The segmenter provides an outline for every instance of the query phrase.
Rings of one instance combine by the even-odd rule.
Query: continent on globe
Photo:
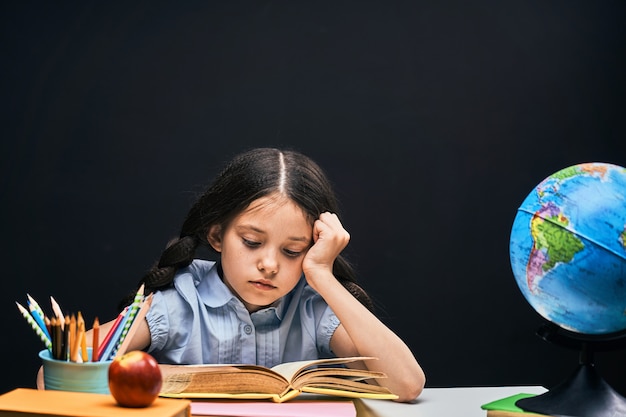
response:
[[[559,263],[566,263],[571,261],[576,253],[580,252],[584,247],[584,243],[573,234],[568,232],[566,228],[569,223],[568,218],[553,203],[549,202],[536,213],[531,220],[531,233],[534,243],[529,257],[526,275],[529,289],[536,293],[540,279]]]
[[[607,334],[626,330],[626,168],[611,164],[597,162],[570,166],[547,177],[532,190],[519,207],[512,227],[510,239],[510,257],[512,270],[519,288],[528,302],[541,316],[565,329],[582,334]]]

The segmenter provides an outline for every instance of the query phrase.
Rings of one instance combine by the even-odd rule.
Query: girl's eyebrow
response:
[[[260,233],[265,233],[263,230],[253,225],[249,224],[240,224],[235,226],[236,229],[241,230],[241,229],[245,230],[249,229]]]
[[[293,236],[295,237],[289,237],[288,239],[293,241],[300,242],[309,243],[309,239],[308,238],[303,236],[299,237]]]
[[[249,224],[243,224],[235,226],[235,229],[239,232],[244,231],[248,231],[248,230],[261,234],[266,234],[268,233],[261,229],[256,226]],[[291,236],[287,239],[292,241],[309,243],[310,239],[308,237],[304,236]]]

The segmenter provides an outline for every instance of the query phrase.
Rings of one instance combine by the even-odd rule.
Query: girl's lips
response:
[[[260,290],[267,291],[277,288],[274,286],[268,281],[262,280],[258,280],[260,281],[250,281],[251,284],[256,288]]]

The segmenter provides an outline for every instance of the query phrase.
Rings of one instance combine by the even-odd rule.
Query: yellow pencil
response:
[[[77,339],[76,343],[77,347],[76,357],[76,361],[86,362],[88,361],[85,334],[85,322],[81,311],[78,311],[77,316]]]
[[[78,328],[78,335],[80,342],[80,351],[81,353],[79,357],[83,363],[89,361],[87,349],[86,337],[86,333],[85,324],[83,320],[79,325]]]

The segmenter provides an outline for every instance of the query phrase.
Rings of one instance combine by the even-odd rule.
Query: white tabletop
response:
[[[512,395],[523,393],[540,394],[546,392],[545,388],[538,386],[509,386],[505,387],[479,387],[457,388],[426,388],[414,403],[409,404],[377,400],[356,400],[358,417],[480,417],[486,417],[486,411],[480,408],[483,404]]]

